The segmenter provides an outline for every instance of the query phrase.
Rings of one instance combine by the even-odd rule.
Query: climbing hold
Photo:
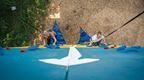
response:
[[[121,47],[117,48],[117,51],[121,51],[126,49],[126,45],[122,45]]]
[[[23,53],[27,51],[25,49],[21,49],[22,54]]]
[[[107,47],[103,48],[106,49],[110,49]]]

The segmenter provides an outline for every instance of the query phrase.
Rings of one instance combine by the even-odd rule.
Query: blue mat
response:
[[[106,50],[102,48],[80,48],[78,49],[79,51],[82,55],[81,59],[84,58],[88,58],[101,59],[99,60],[100,61],[83,64],[72,66],[69,67],[69,71],[68,80],[144,80],[144,76],[143,78],[144,72],[144,48],[142,47],[141,47],[138,52],[134,52],[130,54],[124,52],[122,52],[126,54],[121,54],[121,52],[116,50],[117,49],[108,49]],[[0,56],[0,80],[65,80],[66,70],[67,68],[64,66],[60,66],[52,64],[44,63],[43,63],[37,60],[41,59],[60,59],[65,57],[68,55],[69,49],[53,49],[45,48],[32,51],[30,51],[27,48],[25,53],[21,53],[20,50],[22,49],[14,48],[10,50],[4,50],[4,54],[6,55]]]
[[[0,46],[0,50],[2,50],[4,48]]]
[[[4,54],[3,49],[4,51],[3,47],[0,46],[0,56],[3,56]]]
[[[3,50],[0,50],[0,56],[3,56],[4,54]]]
[[[81,43],[88,42],[89,41],[91,37],[88,35],[88,33],[81,28],[80,29],[80,38],[78,42],[78,44],[83,44]]]
[[[27,50],[25,53],[21,53],[20,50],[22,49],[15,49],[17,48],[10,50],[5,52],[6,55],[0,57],[0,80],[64,80],[65,72],[65,67],[61,66],[54,65],[48,64],[43,63],[38,61],[38,59],[42,59],[53,58],[61,58],[68,55],[67,54],[68,50],[62,49],[57,50],[49,49],[40,49],[32,51]]]

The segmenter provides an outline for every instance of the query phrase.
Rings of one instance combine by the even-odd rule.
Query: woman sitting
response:
[[[44,45],[48,44],[49,46],[50,44],[51,37],[54,41],[53,44],[54,45],[55,45],[57,41],[56,36],[56,34],[53,30],[49,29],[51,30],[44,31]]]

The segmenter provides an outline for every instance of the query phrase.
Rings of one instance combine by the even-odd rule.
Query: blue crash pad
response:
[[[89,41],[91,37],[88,35],[88,33],[81,28],[80,29],[80,38],[78,42],[78,44],[83,44],[81,43],[88,42]]]

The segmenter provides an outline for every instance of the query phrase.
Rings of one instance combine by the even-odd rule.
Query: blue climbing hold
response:
[[[126,45],[122,45],[121,47],[117,48],[117,51],[121,51],[126,49]]]
[[[89,41],[91,37],[88,35],[88,33],[81,28],[80,29],[80,38],[78,42],[78,44],[83,44],[81,43],[88,42]]]

